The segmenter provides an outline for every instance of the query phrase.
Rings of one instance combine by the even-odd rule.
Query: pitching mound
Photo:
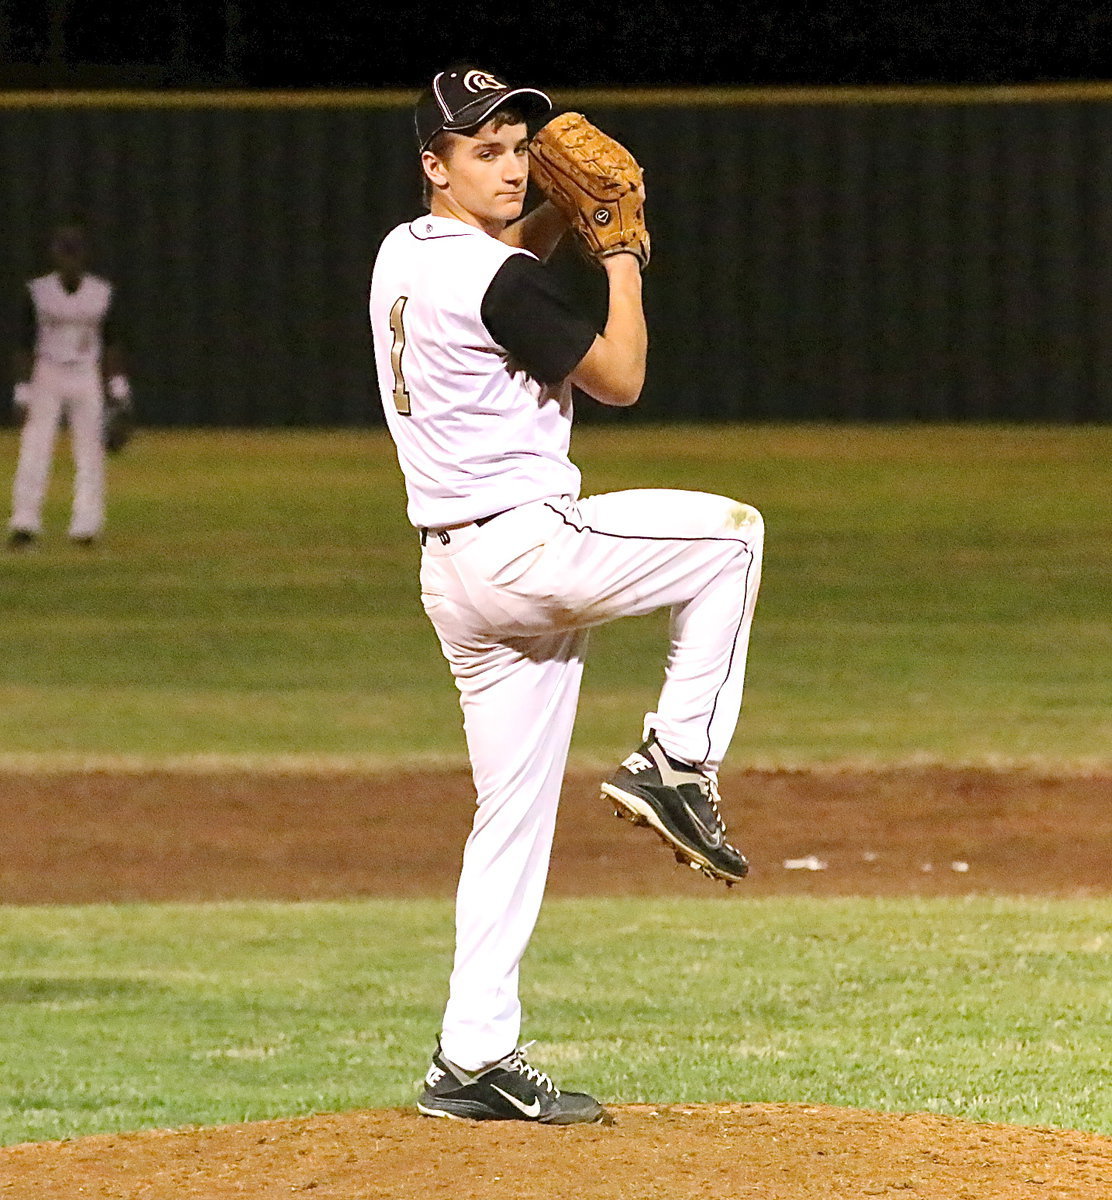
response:
[[[221,1200],[232,1197],[268,1200],[303,1195],[318,1200],[631,1200],[704,1200],[708,1195],[736,1200],[856,1200],[873,1196],[928,1200],[1105,1200],[1112,1192],[1112,1139],[1079,1133],[970,1123],[932,1115],[891,1115],[806,1105],[733,1104],[729,1105],[616,1107],[614,1125],[557,1129],[515,1124],[476,1124],[429,1120],[407,1112],[378,1111],[211,1128],[95,1136],[70,1142],[27,1144],[0,1151],[0,1195],[42,1199],[172,1197],[176,1200]]]

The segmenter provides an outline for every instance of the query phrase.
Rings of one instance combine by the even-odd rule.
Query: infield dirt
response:
[[[1112,1139],[1085,1133],[977,1124],[926,1114],[891,1115],[806,1105],[619,1106],[609,1127],[546,1129],[512,1123],[475,1126],[421,1119],[411,1112],[361,1112],[207,1129],[161,1130],[0,1149],[0,1196],[31,1200],[170,1200],[303,1195],[330,1200],[449,1197],[453,1200],[681,1200],[709,1195],[767,1200],[852,1200],[871,1195],[937,1200],[1107,1200],[1112,1194]],[[471,813],[470,780],[462,773],[405,776],[210,774],[39,774],[0,776],[0,904],[451,894]],[[736,772],[721,781],[728,824],[754,863],[747,894],[948,895],[989,892],[1073,896],[1112,892],[1112,778],[924,768],[876,773]],[[568,779],[553,858],[551,894],[704,894],[710,883],[671,863],[655,838],[607,816],[593,774]]]
[[[453,892],[474,803],[469,776],[463,771],[436,775],[90,774],[0,775],[0,904],[240,899],[317,899],[356,896],[450,896]],[[1043,777],[1037,774],[936,768],[877,772],[736,772],[722,777],[723,809],[732,835],[754,864],[739,894],[950,895],[986,892],[1072,896],[1112,892],[1112,776]],[[654,836],[614,818],[599,797],[597,775],[576,774],[565,785],[548,889],[552,895],[706,894],[712,884],[672,861]]]

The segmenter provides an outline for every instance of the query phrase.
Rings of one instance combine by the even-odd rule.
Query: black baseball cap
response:
[[[420,149],[424,150],[435,136],[442,131],[461,132],[482,125],[497,108],[513,99],[526,117],[543,115],[551,110],[552,102],[545,93],[535,88],[511,86],[490,72],[468,65],[463,65],[440,72],[435,76],[428,90],[420,97],[415,110],[415,126]]]

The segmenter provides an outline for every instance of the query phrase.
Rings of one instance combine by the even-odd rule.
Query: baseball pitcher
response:
[[[519,1044],[518,969],[539,912],[590,627],[668,606],[672,639],[658,704],[645,718],[641,745],[601,786],[617,813],[654,830],[681,860],[728,885],[746,876],[747,861],[727,840],[715,780],[739,716],[748,643],[760,575],[764,523],[754,507],[697,491],[637,490],[580,498],[580,474],[569,458],[573,387],[600,404],[629,407],[639,398],[645,375],[647,342],[641,276],[650,256],[642,170],[626,149],[574,112],[555,117],[530,140],[527,121],[550,113],[549,97],[472,66],[439,72],[416,106],[415,125],[429,211],[387,234],[375,259],[369,305],[379,389],[406,483],[409,515],[421,541],[421,597],[458,688],[478,804],[457,887],[455,958],[441,1034],[418,1106],[427,1116],[568,1123],[603,1121],[606,1112],[592,1096],[563,1091],[527,1061]],[[608,312],[601,332],[564,295],[544,262],[568,228],[608,279]],[[547,201],[521,218],[531,167]]]

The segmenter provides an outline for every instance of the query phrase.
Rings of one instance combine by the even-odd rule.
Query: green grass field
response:
[[[1003,899],[874,901],[794,899],[558,901],[546,907],[526,965],[523,996],[532,1059],[568,1085],[585,1086],[611,1102],[808,1101],[888,1110],[925,1110],[979,1119],[1112,1131],[1106,1052],[1112,1032],[1110,977],[1112,900],[1043,903]],[[452,948],[448,903],[363,901],[339,904],[106,907],[0,910],[0,1142],[50,1138],[111,1129],[236,1121],[310,1112],[411,1104],[438,1027]]]
[[[627,430],[583,428],[574,443],[587,492],[653,484],[720,491],[759,505],[768,523],[766,574],[750,658],[749,693],[731,764],[1027,763],[1053,770],[1111,767],[1112,428],[768,428]],[[417,601],[417,552],[390,446],[380,433],[145,433],[112,467],[109,537],[91,553],[64,539],[67,475],[60,470],[48,511],[50,535],[35,553],[5,558],[0,593],[0,767],[337,761],[360,767],[464,761],[452,686]],[[525,971],[526,1030],[538,1064],[610,1101],[800,1100],[1112,1131],[1106,1052],[1112,1032],[1112,901],[745,900],[559,901],[547,905]],[[354,901],[347,904],[0,908],[0,1141],[9,1142],[99,1131],[410,1103],[437,1028],[451,951],[450,910],[443,902]],[[573,754],[581,763],[608,764],[628,749],[655,694],[665,646],[663,616],[620,623],[595,634]],[[15,434],[0,434],[0,462],[14,467]]]
[[[731,761],[756,765],[928,761],[1101,765],[1111,762],[1112,428],[759,427],[649,430],[582,429],[574,446],[588,492],[653,484],[719,491],[758,504],[769,526],[765,578],[753,638],[746,705]],[[93,554],[70,547],[63,536],[68,478],[59,471],[50,507],[51,536],[35,554],[7,558],[0,606],[7,646],[0,667],[0,749],[10,764],[123,755],[158,761],[194,756],[329,756],[365,762],[464,760],[451,681],[416,597],[417,544],[404,519],[402,487],[390,444],[382,433],[146,433],[112,465],[109,537]],[[573,754],[583,762],[608,764],[639,736],[641,714],[653,706],[664,654],[665,616],[660,614],[595,631]],[[0,461],[15,459],[11,431],[0,443]]]

